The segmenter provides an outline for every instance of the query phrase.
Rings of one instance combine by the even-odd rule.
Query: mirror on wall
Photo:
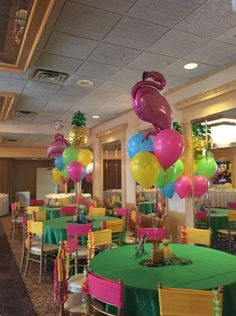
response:
[[[122,201],[121,195],[122,197],[121,184],[121,167],[122,169],[121,160],[121,141],[117,140],[112,142],[108,143],[102,145],[103,159],[103,203],[105,207],[109,209],[113,209],[122,205]]]

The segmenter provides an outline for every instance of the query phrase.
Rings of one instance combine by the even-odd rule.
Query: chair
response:
[[[77,240],[77,256],[78,260],[80,259],[84,259],[88,260],[88,254],[89,256],[88,247],[82,246],[78,246],[78,237],[84,237],[88,235],[88,234],[92,229],[92,224],[88,223],[90,224],[85,224],[81,225],[77,224],[68,224],[67,227],[67,234],[69,241],[71,237],[72,236],[76,236]],[[80,293],[82,289],[82,287],[83,273],[77,273],[78,271],[77,272],[78,262],[76,265],[75,271],[75,275],[71,277],[68,281],[68,290],[71,292],[76,293]]]
[[[228,209],[232,210],[236,210],[236,202],[234,201],[229,201],[228,204]]]
[[[134,233],[135,243],[137,242],[137,227],[141,225],[141,220],[142,218],[138,211],[135,210],[131,210],[130,213],[130,221],[133,226]]]
[[[107,229],[111,229],[112,233],[112,240],[113,246],[118,244],[120,247],[122,243],[123,227],[123,221],[121,218],[120,220],[102,221],[101,224],[101,229],[103,230]]]
[[[123,288],[123,284],[122,280],[116,281],[104,278],[92,273],[93,272],[88,272],[87,278],[88,288],[89,294],[91,298],[91,302],[90,304],[93,310],[97,311],[105,315],[115,315],[122,316],[123,300],[123,294],[124,290]],[[109,314],[104,310],[105,304],[108,304],[117,307],[119,313],[115,314]]]
[[[89,256],[89,260],[93,258],[95,254],[95,250],[101,250],[109,248],[111,248],[112,242],[112,234],[111,229],[105,229],[107,230],[95,231],[90,231],[88,234],[88,244]]]
[[[27,206],[26,208],[26,212],[27,216],[31,216],[32,218],[33,214],[34,213],[35,213],[41,210],[41,207],[39,206]]]
[[[31,200],[30,205],[33,206],[40,206],[44,205],[44,200],[43,199],[40,199],[36,200]]]
[[[146,235],[146,240],[149,241],[157,241],[157,240],[161,241],[165,238],[166,234],[166,232],[165,228],[148,228],[138,227],[137,230],[137,235],[138,241],[145,233]]]
[[[122,208],[116,208],[115,210],[115,214],[117,217],[121,217],[123,221],[124,224],[124,228],[126,231],[127,227],[129,215],[129,211],[128,208],[124,208],[124,207]]]
[[[166,288],[159,285],[158,288],[158,293],[160,312],[160,316],[210,316],[218,316],[222,315],[223,300],[223,296],[222,289],[212,290],[213,291],[201,290],[184,289],[174,288]]]
[[[22,218],[23,217],[19,216],[20,205],[19,202],[12,202],[11,205],[11,218],[12,216],[11,225],[11,236],[14,241],[15,235],[15,234],[16,229],[19,233],[19,231],[22,227]]]
[[[232,250],[232,243],[235,242],[236,232],[236,212],[235,210],[231,210],[229,211],[228,212],[228,229],[221,229],[217,230],[217,239],[222,238],[220,239],[225,238],[227,241],[228,239],[229,252],[233,251]]]
[[[37,262],[40,264],[39,275],[39,283],[41,283],[42,279],[42,273],[43,261],[45,261],[45,267],[46,265],[47,254],[56,254],[58,250],[58,246],[54,244],[46,244],[45,245],[43,236],[44,228],[44,223],[42,222],[38,222],[28,221],[27,224],[28,235],[27,252],[26,264],[25,268],[24,277],[26,277],[28,269],[29,261],[32,261]],[[41,238],[40,242],[35,244],[33,241],[34,241],[35,235],[37,236],[41,236]],[[39,257],[39,259],[36,258]]]
[[[95,216],[105,216],[106,210],[105,208],[99,207],[91,207],[89,208],[89,212],[88,214],[90,217]]]
[[[203,228],[207,229],[208,227],[208,212],[206,211],[197,211],[195,214],[195,227],[198,228],[205,229]]]
[[[61,216],[73,216],[75,213],[77,209],[77,208],[76,204],[75,206],[61,206],[60,211]]]
[[[211,246],[211,230],[209,229],[200,229],[189,227],[185,227],[187,228],[182,227],[181,230],[182,239],[182,243],[193,244],[201,245],[209,247]]]

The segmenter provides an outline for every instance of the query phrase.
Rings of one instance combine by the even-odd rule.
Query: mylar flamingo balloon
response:
[[[69,146],[69,142],[65,139],[63,135],[58,133],[59,134],[55,134],[54,139],[54,141],[49,145],[48,150],[48,157],[57,158],[55,157],[61,156],[65,148]]]
[[[148,72],[143,72],[142,81],[137,82],[133,87],[131,92],[132,98],[132,105],[134,110],[137,115],[141,120],[149,122],[153,124],[155,133],[161,131],[159,130],[170,129],[171,127],[172,113],[171,108],[168,102],[159,92],[161,90],[165,87],[166,81],[163,75],[159,73],[154,71]],[[148,78],[151,78],[155,81],[145,80]]]

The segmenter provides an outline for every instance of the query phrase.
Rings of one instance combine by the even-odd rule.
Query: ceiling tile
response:
[[[112,65],[120,66],[124,66],[136,57],[141,51],[129,48],[103,43],[101,43],[92,53],[89,57],[88,59],[97,62],[99,62]]]
[[[23,95],[21,95],[17,102],[16,109],[21,110],[29,111],[38,112],[46,105],[47,101],[43,100],[44,99],[34,98],[29,96]]]
[[[48,112],[59,113],[63,113],[69,109],[70,109],[72,105],[65,104],[64,102],[57,102],[51,101],[43,108],[42,112]]]
[[[120,93],[115,92],[111,91],[95,90],[91,92],[81,100],[80,104],[88,104],[88,106],[91,104],[99,106],[100,105],[111,100],[112,99],[116,98]]]
[[[198,49],[192,53],[184,57],[187,59],[193,61],[197,61],[210,64],[219,65],[220,65],[222,60],[228,58],[236,53],[236,47],[232,45],[215,41],[213,41],[209,43]]]
[[[136,58],[130,63],[126,66],[129,68],[139,69],[144,71],[145,70],[153,70],[158,71],[162,69],[168,65],[169,64],[171,64],[177,60],[176,58],[162,55],[144,52]]]
[[[36,45],[36,50],[41,52],[44,48],[52,31],[52,30],[45,28],[39,41],[37,47]]]
[[[123,82],[117,82],[109,80],[106,81],[98,87],[98,90],[110,91],[120,93],[127,92],[129,90],[129,86],[127,86],[127,83]]]
[[[27,81],[26,80],[22,80],[13,78],[2,78],[0,72],[0,91],[13,92],[17,93],[21,93],[25,86]]]
[[[236,27],[233,27],[233,28],[224,33],[218,37],[216,39],[223,42],[230,43],[236,45]]]
[[[124,46],[139,49],[145,49],[151,45],[157,40],[166,32],[167,32],[169,28],[162,26],[127,17],[124,17],[113,29],[103,41],[111,43]]]
[[[63,103],[67,105],[72,105],[70,106],[74,105],[78,98],[75,96],[66,95],[58,94],[57,94],[52,97],[50,101],[54,102],[56,102],[54,103],[59,102]]]
[[[52,98],[56,93],[57,90],[60,89],[61,85],[57,84],[50,84],[33,81],[28,81],[24,89],[23,94],[27,96],[30,96],[35,98],[39,98],[43,100]]]
[[[69,57],[58,56],[53,54],[46,53],[42,53],[40,57],[36,64],[39,68],[40,67],[57,71],[61,72],[60,71],[68,73],[73,73],[79,66],[82,62],[82,60],[77,59]]]
[[[175,57],[183,57],[189,53],[193,52],[196,49],[209,42],[209,40],[205,38],[197,36],[196,35],[185,32],[183,32],[178,30],[172,29],[167,33],[159,40],[157,42],[147,49],[147,51]]]
[[[142,80],[142,71],[138,70],[128,69],[129,68],[124,68],[118,72],[112,76],[111,75],[110,80],[114,81],[127,83],[132,84],[137,82],[138,81]]]
[[[175,0],[148,0],[142,1],[144,0],[138,0],[128,12],[127,14],[130,16],[136,17],[143,20],[148,21],[159,24],[169,26],[173,26],[180,21],[190,13],[196,8],[197,8],[207,0],[183,0],[179,1]]]
[[[63,8],[63,6],[66,0],[56,0],[54,4],[53,9],[50,14],[49,17],[49,18],[46,24],[46,28],[51,29],[53,28],[58,17],[58,16]]]
[[[93,49],[97,46],[98,42],[91,40],[86,39],[58,32],[53,32],[46,46],[44,51],[47,52],[54,54],[81,59],[82,59],[86,58]]]
[[[100,1],[94,0],[72,0],[75,2],[82,3],[91,6],[107,10],[108,11],[110,11],[120,13],[125,13],[136,0],[98,0]]]
[[[190,60],[178,60],[177,62],[170,65],[165,68],[162,72],[165,75],[170,75],[175,76],[182,77],[187,79],[188,77],[190,79],[195,78],[206,73],[214,70],[218,68],[217,66],[202,64],[204,63],[199,63],[199,64],[198,68],[190,70],[188,70],[184,69],[184,65],[191,62]]]
[[[87,104],[78,104],[72,107],[69,111],[73,113],[78,112],[76,111],[80,111],[83,112],[86,116],[87,118],[87,114],[92,113],[93,113],[98,106],[94,104],[89,104],[85,103]]]
[[[83,97],[88,94],[91,90],[91,88],[81,87],[65,86],[63,86],[58,92],[59,95],[65,95],[72,96]]]
[[[115,102],[125,102],[130,103],[131,101],[131,95],[130,93],[128,94],[122,94],[114,99]]]
[[[187,83],[187,79],[182,77],[166,75],[165,77],[166,81],[166,85],[164,89],[163,88],[163,92],[164,92],[174,87],[185,83],[186,81]]]
[[[78,36],[98,40],[102,40],[105,36],[120,18],[120,15],[87,6],[77,4],[71,2],[67,2],[55,26],[55,30],[60,31],[65,33],[69,33]]]
[[[180,30],[186,30],[189,32],[211,38],[215,38],[236,25],[236,21],[235,14],[231,8],[231,1],[225,2],[221,0],[208,0],[208,1],[178,24],[176,28]]]
[[[90,89],[90,90],[95,88],[101,84],[104,80],[104,78],[102,78],[96,77],[96,78],[89,76],[85,76],[73,74],[66,80],[65,85],[68,86],[80,87],[77,83],[77,81],[82,80],[87,80],[92,82],[93,84],[93,85],[86,87],[82,87],[85,89]]]
[[[79,67],[79,69],[74,73],[79,75],[90,76],[95,78],[97,77],[106,79],[121,69],[120,67],[103,64],[94,62],[86,61]]]

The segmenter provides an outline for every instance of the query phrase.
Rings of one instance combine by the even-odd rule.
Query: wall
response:
[[[37,168],[42,167],[53,167],[53,161],[43,160],[13,160],[13,196],[15,196],[15,192],[20,191],[30,191],[31,193],[31,198],[34,199],[36,198],[36,178]]]

